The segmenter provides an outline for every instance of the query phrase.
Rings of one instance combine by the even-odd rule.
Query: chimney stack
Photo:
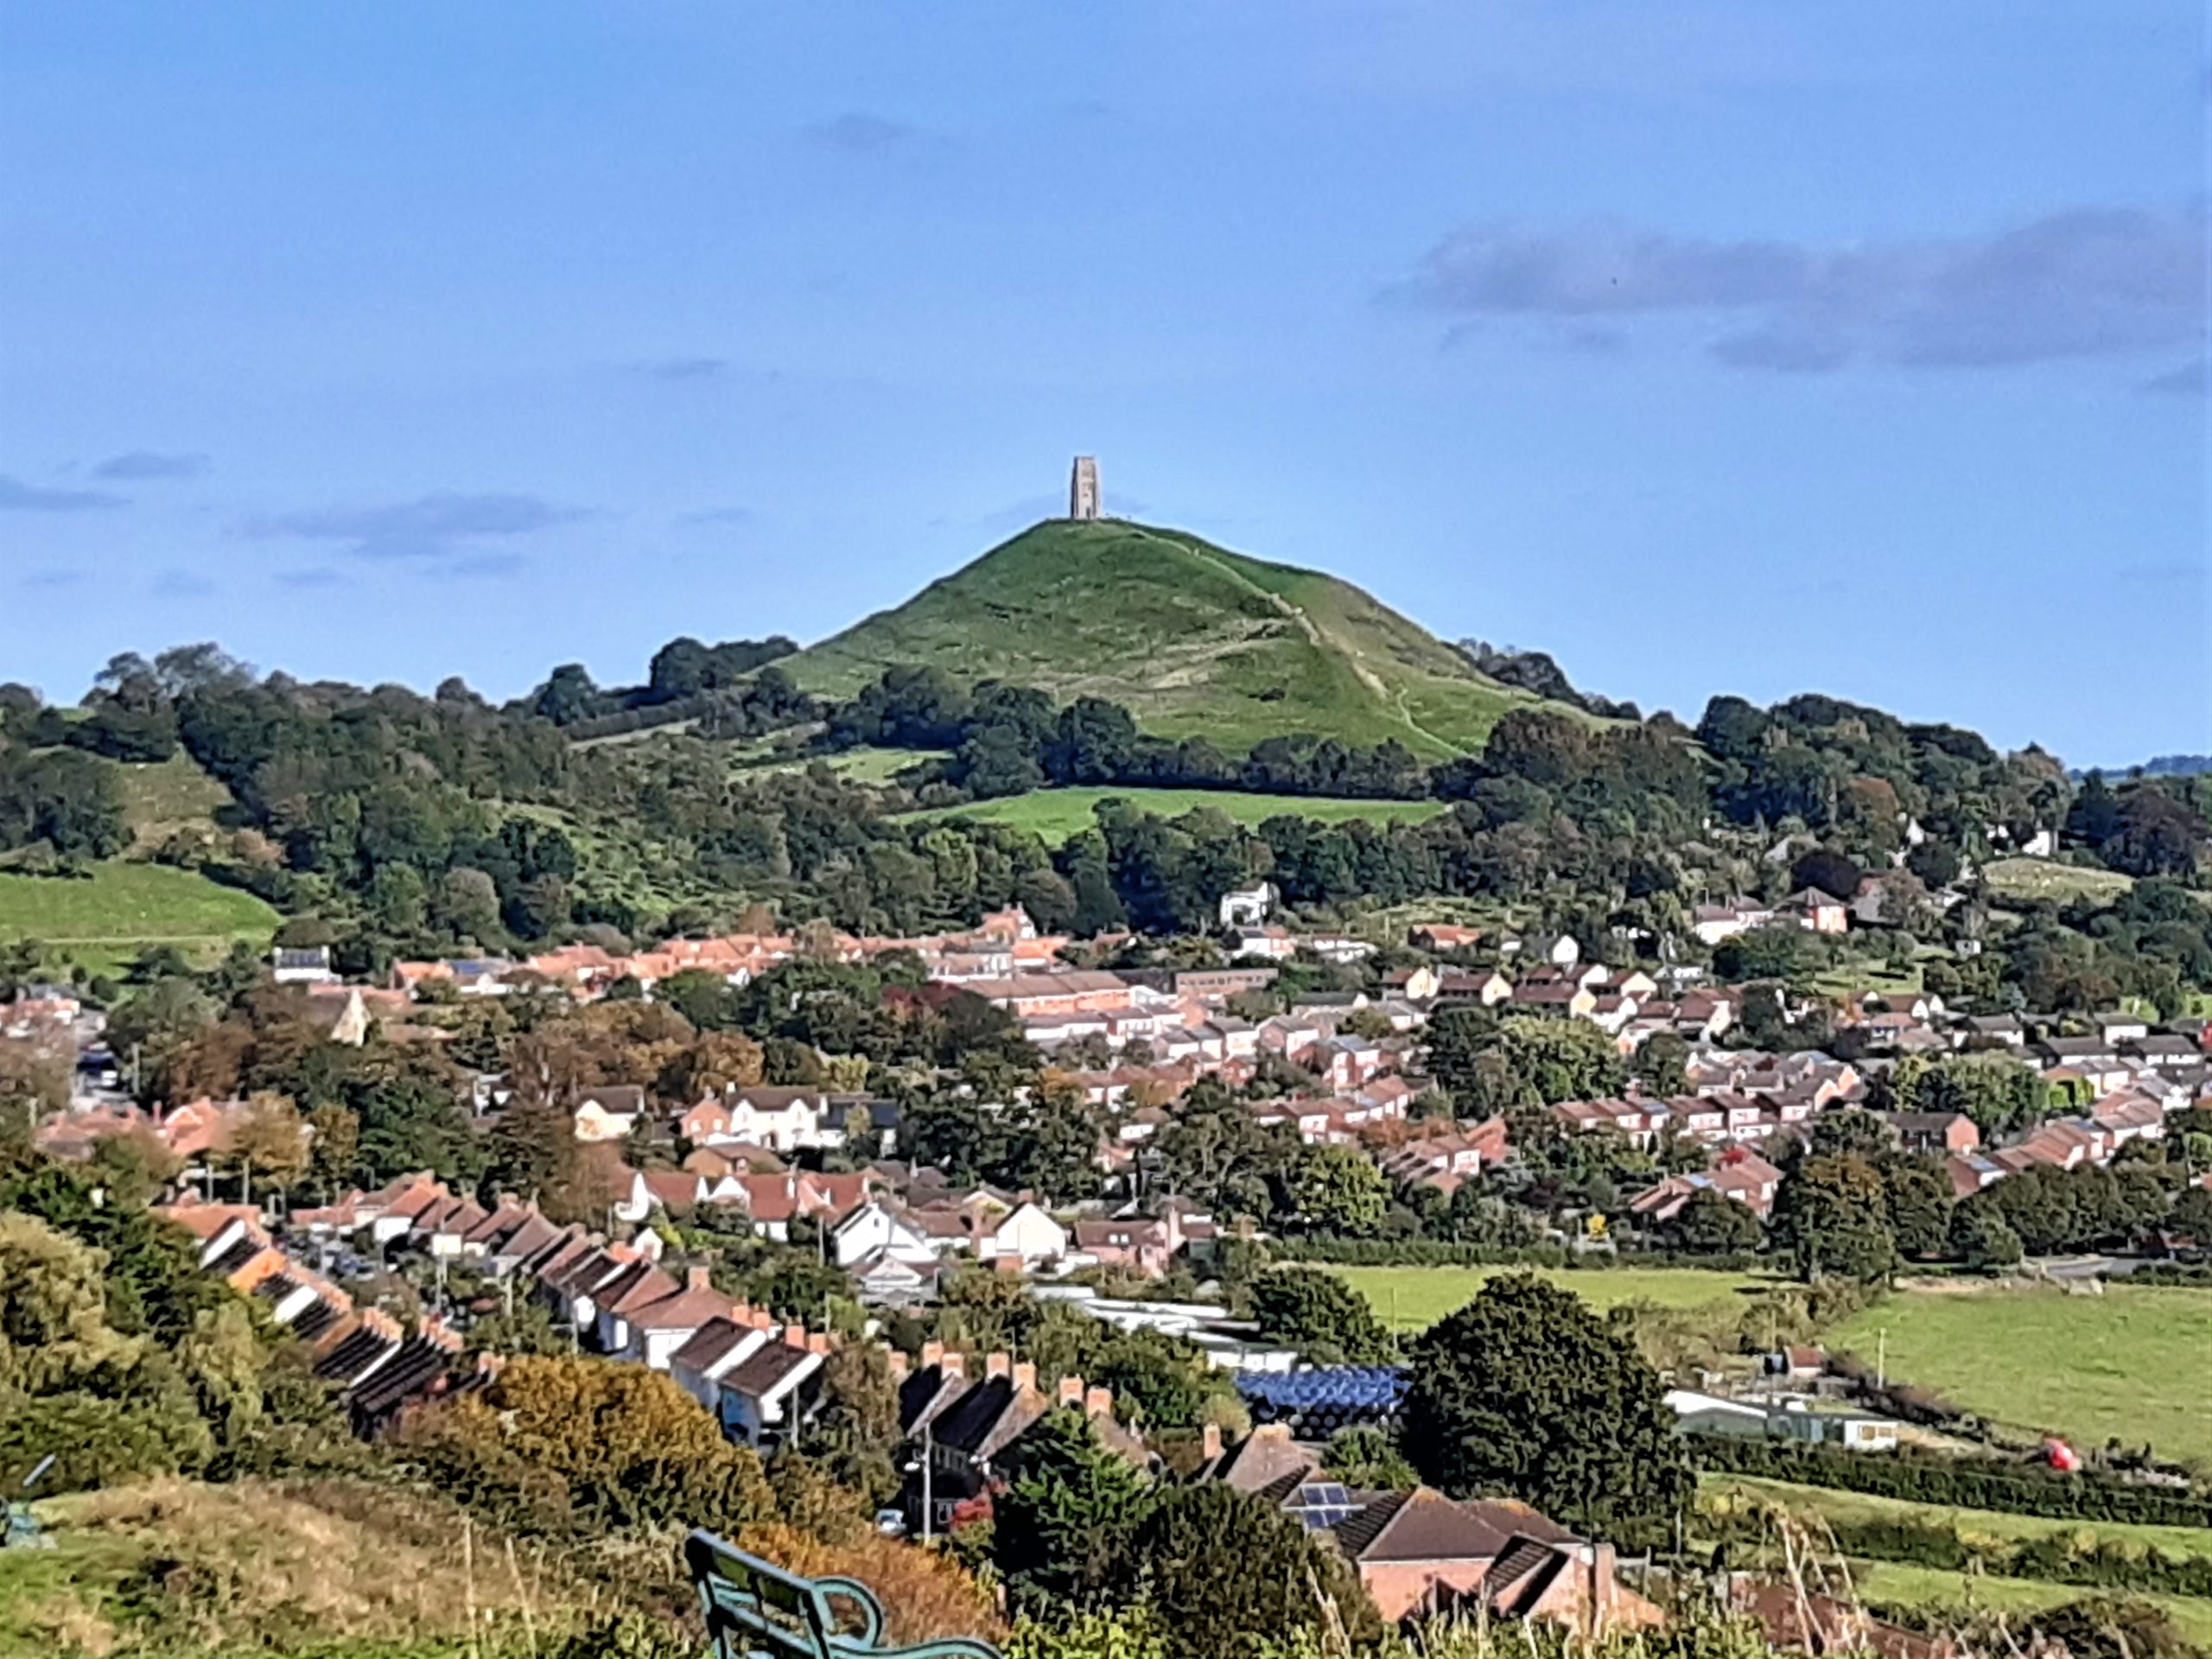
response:
[[[826,1356],[831,1351],[833,1338],[831,1333],[824,1332],[812,1334],[808,1338],[804,1345],[810,1352],[818,1355]]]
[[[894,1385],[903,1383],[910,1372],[910,1363],[905,1351],[893,1348],[888,1353],[888,1365],[890,1375]]]
[[[1084,1395],[1084,1408],[1085,1415],[1091,1418],[1112,1418],[1113,1392],[1109,1388],[1095,1386],[1088,1389]]]
[[[1062,1376],[1057,1383],[1057,1403],[1061,1406],[1073,1406],[1080,1408],[1084,1399],[1085,1386],[1081,1376]]]
[[[927,1341],[923,1344],[919,1351],[919,1363],[924,1370],[937,1366],[944,1360],[946,1351],[945,1344],[940,1341]]]
[[[688,1268],[686,1274],[686,1290],[690,1291],[702,1291],[711,1289],[711,1272],[708,1266],[696,1265]]]
[[[1219,1460],[1223,1452],[1222,1431],[1218,1423],[1208,1422],[1202,1427],[1202,1448],[1205,1458],[1210,1463]]]
[[[782,1333],[782,1340],[788,1345],[801,1349],[806,1348],[808,1333],[805,1326],[800,1323],[793,1322],[785,1325]]]
[[[1034,1389],[1036,1385],[1036,1367],[1033,1362],[1022,1361],[1014,1363],[1012,1368],[1011,1379],[1017,1391],[1030,1391]]]
[[[987,1380],[1009,1376],[1012,1363],[1010,1355],[1006,1351],[995,1351],[987,1354],[985,1361],[985,1376]]]

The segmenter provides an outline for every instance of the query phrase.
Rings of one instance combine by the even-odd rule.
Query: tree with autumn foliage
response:
[[[418,1414],[404,1427],[399,1442],[440,1484],[466,1500],[486,1501],[518,1523],[548,1531],[566,1522],[587,1529],[622,1529],[642,1525],[704,1526],[729,1536],[775,1512],[775,1501],[757,1456],[728,1441],[715,1418],[665,1374],[642,1366],[588,1357],[538,1357],[510,1360],[487,1388]]]

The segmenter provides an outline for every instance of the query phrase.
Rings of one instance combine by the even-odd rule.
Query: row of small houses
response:
[[[1219,1480],[1281,1509],[1342,1551],[1386,1618],[1418,1618],[1454,1607],[1560,1623],[1588,1634],[1659,1623],[1659,1610],[1619,1580],[1610,1548],[1577,1536],[1524,1505],[1456,1502],[1433,1491],[1354,1491],[1330,1478],[1283,1424],[1263,1425],[1233,1447],[1211,1426],[1203,1432],[1195,1467],[1179,1478],[1116,1412],[1113,1391],[1071,1376],[1042,1382],[1034,1365],[999,1351],[969,1359],[931,1343],[915,1368],[893,1351],[901,1434],[912,1451],[903,1500],[911,1525],[940,1532],[986,1514],[1023,1437],[1058,1408],[1082,1412],[1106,1446],[1155,1478]],[[678,1282],[639,1251],[550,1224],[526,1205],[503,1204],[486,1214],[424,1179],[352,1198],[342,1215],[307,1221],[311,1230],[342,1223],[364,1243],[454,1239],[468,1259],[530,1287],[574,1325],[582,1346],[666,1372],[741,1442],[760,1447],[798,1433],[818,1407],[832,1339],[715,1292],[700,1269]],[[315,1349],[315,1374],[343,1390],[356,1431],[372,1437],[410,1407],[480,1387],[498,1372],[496,1356],[466,1356],[460,1336],[433,1318],[408,1329],[379,1308],[355,1308],[343,1288],[299,1264],[245,1207],[184,1203],[164,1212],[200,1237],[201,1264],[264,1303],[273,1319]]]

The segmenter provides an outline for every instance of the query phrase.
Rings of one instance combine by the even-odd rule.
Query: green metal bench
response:
[[[686,1564],[701,1600],[713,1659],[1001,1659],[996,1649],[980,1639],[955,1637],[899,1649],[881,1644],[886,1617],[880,1605],[865,1585],[843,1577],[805,1579],[733,1547],[710,1532],[696,1529],[684,1541]],[[842,1605],[847,1617],[842,1619],[832,1601]]]

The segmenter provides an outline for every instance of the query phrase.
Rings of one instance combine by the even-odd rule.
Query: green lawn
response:
[[[237,939],[264,947],[279,923],[277,912],[261,899],[189,871],[158,865],[111,861],[95,867],[89,878],[75,879],[0,873],[0,940],[35,939],[60,956],[100,968],[127,961],[144,947],[167,943],[203,961],[219,955]]]
[[[2021,1427],[2054,1431],[2093,1446],[2115,1436],[2132,1446],[2148,1441],[2160,1452],[2212,1465],[2212,1289],[2107,1286],[2102,1296],[2071,1295],[2055,1288],[1988,1288],[1972,1291],[1900,1291],[1834,1330],[1828,1343],[1872,1358],[1885,1332],[1888,1375],[1934,1389],[1962,1407]]]
[[[1683,1268],[1535,1269],[1541,1276],[1575,1292],[1599,1313],[1628,1301],[1642,1300],[1669,1307],[1686,1308],[1705,1306],[1765,1287],[1771,1281],[1752,1275]],[[1465,1304],[1488,1279],[1498,1274],[1531,1269],[1483,1267],[1342,1267],[1332,1268],[1367,1298],[1386,1325],[1399,1330],[1422,1331]]]
[[[1446,810],[1440,801],[1353,800],[1198,789],[1073,787],[1046,790],[914,815],[919,817],[949,817],[1012,824],[1033,831],[1051,844],[1058,845],[1092,826],[1095,805],[1107,798],[1121,798],[1162,817],[1174,817],[1199,807],[1214,807],[1241,823],[1255,824],[1277,815],[1290,814],[1334,823],[1360,818],[1377,823],[1423,821]]]

